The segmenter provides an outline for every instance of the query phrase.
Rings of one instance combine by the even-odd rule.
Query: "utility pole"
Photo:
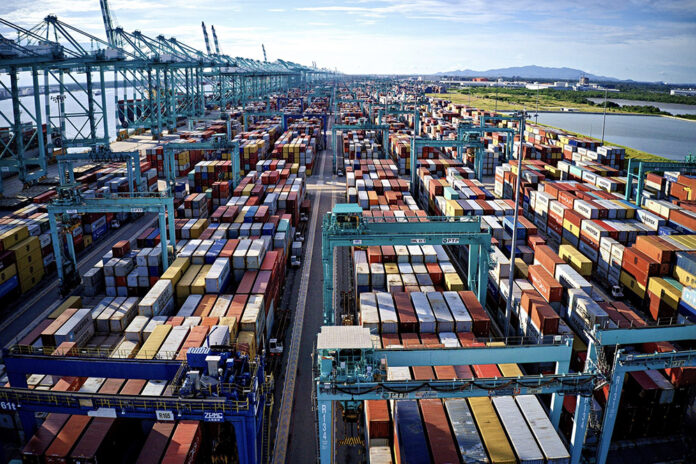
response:
[[[602,145],[604,144],[605,132],[606,115],[607,103],[607,94],[608,90],[606,87],[605,90],[604,106],[603,117],[602,136],[601,141]]]
[[[520,141],[517,160],[518,170],[516,180],[516,184],[514,202],[513,229],[512,234],[512,241],[510,257],[508,281],[509,289],[505,312],[505,318],[504,337],[509,336],[509,331],[513,292],[514,280],[514,272],[515,264],[518,221],[519,212],[520,194],[521,179],[523,166],[522,160],[523,156],[524,132],[526,117],[525,111],[523,109],[520,120]]]

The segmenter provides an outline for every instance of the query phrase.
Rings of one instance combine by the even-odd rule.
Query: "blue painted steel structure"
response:
[[[488,277],[488,263],[491,241],[490,231],[481,232],[480,218],[468,216],[455,218],[442,216],[395,219],[362,217],[362,208],[356,204],[339,204],[323,218],[322,229],[323,299],[324,324],[332,326],[335,322],[335,314],[333,298],[333,248],[344,246],[423,245],[449,245],[454,246],[469,245],[468,288],[475,292],[481,304],[485,306]]]
[[[650,171],[676,171],[693,173],[696,172],[696,161],[690,157],[686,157],[684,162],[650,162],[634,159],[628,159],[625,201],[631,201],[633,190],[633,182],[635,178],[637,185],[635,203],[636,206],[640,206],[644,186],[645,174]]]
[[[385,159],[389,157],[389,132],[390,126],[387,124],[378,124],[364,123],[362,124],[334,124],[331,129],[333,150],[333,172],[336,173],[338,166],[337,154],[338,148],[338,141],[336,131],[366,131],[373,130],[381,132],[383,149],[382,158]]]
[[[0,87],[12,95],[12,110],[10,114],[0,113],[0,118],[10,126],[9,132],[0,138],[0,168],[4,172],[17,172],[24,183],[31,183],[45,175],[47,163],[60,148],[107,145],[112,138],[109,130],[106,88],[113,89],[114,113],[118,138],[133,130],[150,130],[156,140],[164,131],[175,132],[182,118],[203,116],[207,108],[216,104],[223,109],[272,92],[334,76],[332,72],[281,60],[268,63],[220,54],[216,41],[216,54],[202,52],[175,39],[162,36],[150,37],[139,31],[130,33],[113,24],[106,0],[100,0],[107,39],[102,39],[63,22],[51,14],[35,27],[26,29],[0,18],[0,71],[10,75],[10,87],[0,81]],[[19,73],[31,73],[33,105],[27,105],[21,100]],[[113,74],[112,82],[107,83],[105,73],[111,70]],[[70,102],[76,110],[66,111],[66,99]]]
[[[194,399],[178,387],[188,368],[187,364],[180,361],[160,360],[97,358],[76,356],[58,357],[36,352],[27,353],[19,347],[4,350],[3,357],[11,387],[0,387],[0,398],[5,410],[18,412],[26,436],[30,437],[36,427],[34,412],[63,413],[106,417],[157,420],[173,420],[188,419],[206,422],[228,422],[234,426],[240,463],[254,464],[260,461],[262,454],[262,432],[265,404],[272,399],[272,378],[266,376],[262,360],[258,359],[251,364],[249,388],[240,390],[237,384],[220,384],[216,390],[201,390]],[[132,396],[75,392],[58,392],[27,389],[26,377],[32,374],[66,376],[158,380],[170,381],[171,395],[155,397]]]
[[[361,327],[324,327],[317,340],[316,367],[320,375],[314,380],[317,396],[317,412],[320,435],[320,463],[327,464],[333,463],[333,401],[341,401],[345,408],[356,408],[361,401],[375,399],[401,400],[406,399],[483,397],[552,393],[551,420],[557,429],[559,423],[563,394],[574,394],[590,398],[598,375],[589,373],[573,374],[568,373],[572,349],[572,338],[559,336],[550,338],[542,343],[531,345],[467,348],[417,349],[375,349],[371,346],[369,329]],[[485,379],[471,379],[424,381],[389,381],[383,367],[490,364],[495,363],[534,363],[553,362],[557,365],[554,375]],[[572,449],[582,449],[583,442],[575,440],[571,442]]]
[[[600,373],[611,380],[608,401],[605,409],[597,455],[597,464],[605,464],[608,453],[616,417],[619,408],[624,374],[629,371],[696,366],[696,352],[690,351],[633,355],[617,349],[612,366],[606,366],[604,348],[664,341],[676,342],[687,340],[696,340],[696,325],[676,325],[674,326],[640,327],[628,329],[601,329],[597,326],[589,333],[588,354],[584,369],[584,373]],[[584,440],[587,428],[587,421],[573,423],[573,436],[577,435]],[[577,409],[589,410],[589,400],[585,398],[578,398]]]
[[[159,213],[159,227],[161,236],[162,260],[163,270],[167,269],[170,257],[167,248],[170,244],[175,251],[175,230],[174,226],[175,212],[173,198],[167,194],[139,192],[131,192],[90,199],[82,197],[69,183],[58,188],[59,197],[47,206],[52,241],[54,250],[59,281],[63,287],[70,282],[77,283],[77,259],[71,234],[67,234],[68,257],[69,261],[68,274],[66,277],[62,243],[55,215],[61,214],[68,215],[77,214],[110,212],[119,213]]]

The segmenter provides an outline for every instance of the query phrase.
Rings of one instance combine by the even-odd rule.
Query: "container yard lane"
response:
[[[307,191],[314,204],[307,233],[299,293],[292,323],[292,335],[290,340],[281,400],[273,459],[273,463],[298,462],[314,462],[316,458],[316,429],[312,395],[313,382],[312,367],[312,353],[315,338],[322,324],[322,297],[321,226],[323,215],[331,209],[341,188],[333,182],[331,164],[327,160],[330,152],[324,151],[319,154],[319,173],[308,181]]]

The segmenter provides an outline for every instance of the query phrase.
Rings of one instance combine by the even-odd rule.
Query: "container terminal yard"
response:
[[[696,324],[696,160],[686,156],[682,162],[651,162],[627,158],[624,149],[530,123],[524,113],[494,113],[432,97],[443,90],[436,82],[351,76],[287,61],[259,61],[222,54],[213,28],[213,48],[204,24],[205,52],[179,41],[113,26],[107,2],[101,1],[106,37],[96,37],[51,15],[35,26],[0,20],[0,84],[12,94],[11,113],[0,112],[0,192],[0,339],[3,348],[0,369],[0,462],[25,463],[563,463],[687,463],[695,461]],[[20,95],[19,82],[32,82],[32,95]],[[115,106],[108,112],[107,91]]]

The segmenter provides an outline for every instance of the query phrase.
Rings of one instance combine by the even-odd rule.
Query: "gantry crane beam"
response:
[[[686,158],[684,162],[652,162],[635,159],[628,159],[627,175],[625,195],[625,201],[632,201],[633,181],[637,181],[635,204],[637,206],[641,205],[645,176],[650,171],[674,171],[696,173],[696,161]]]
[[[318,375],[315,380],[320,441],[320,463],[327,464],[333,463],[333,401],[340,401],[346,409],[356,408],[356,402],[373,399],[401,400],[405,399],[482,397],[536,394],[552,394],[551,423],[558,428],[564,393],[590,398],[600,376],[596,374],[568,374],[572,353],[572,337],[556,336],[532,345],[511,345],[462,348],[416,349],[393,348],[377,349],[373,347],[369,329],[357,326],[323,326],[317,338],[315,358]],[[555,362],[555,374],[487,379],[468,379],[421,381],[388,381],[385,367],[414,366],[438,366],[519,363],[534,363]],[[572,450],[582,450],[583,440],[576,439],[570,442]],[[588,411],[576,411],[576,421],[587,420]]]
[[[323,218],[322,231],[323,297],[324,325],[334,325],[335,315],[333,288],[333,248],[345,246],[427,245],[461,246],[466,244],[469,248],[468,288],[476,293],[478,299],[485,308],[489,265],[488,264],[491,242],[490,232],[481,232],[480,218],[471,216],[457,217],[434,216],[429,217],[381,218],[363,217],[361,207],[356,204],[339,204]]]
[[[228,376],[230,372],[227,363],[222,364],[223,377],[217,372],[203,371],[219,380],[216,388],[191,388],[189,374],[190,360],[123,358],[109,357],[109,352],[84,353],[90,350],[80,349],[65,356],[54,356],[48,347],[40,348],[12,347],[2,351],[10,386],[0,387],[0,400],[1,410],[18,412],[27,441],[32,435],[36,427],[35,412],[87,415],[96,417],[124,418],[169,421],[187,419],[216,423],[228,422],[234,427],[240,464],[256,464],[261,456],[261,426],[266,417],[258,413],[272,397],[272,376],[266,376],[263,359],[248,360],[248,386],[239,385]],[[168,381],[168,393],[159,397],[116,395],[101,393],[47,391],[27,388],[27,377],[33,374],[78,377],[136,379]],[[229,348],[215,347],[209,349],[209,353],[229,359],[235,356]]]
[[[365,123],[361,124],[357,124],[353,125],[349,124],[333,124],[331,130],[333,145],[333,172],[336,173],[338,166],[337,156],[338,146],[337,131],[368,131],[373,130],[381,132],[382,140],[382,150],[383,154],[382,158],[385,159],[389,157],[389,132],[390,126],[387,124],[378,124]]]
[[[73,284],[79,282],[77,258],[71,234],[67,234],[68,258],[72,267],[68,266],[69,275],[65,275],[64,269],[63,248],[55,215],[66,214],[104,213],[108,212],[121,213],[155,213],[159,214],[160,245],[162,249],[161,257],[163,269],[166,270],[169,264],[168,244],[176,250],[175,225],[174,227],[175,213],[173,198],[167,194],[138,192],[128,192],[101,198],[84,198],[73,188],[68,184],[63,187],[59,187],[59,197],[47,206],[51,235],[59,281],[63,290],[67,290]]]

